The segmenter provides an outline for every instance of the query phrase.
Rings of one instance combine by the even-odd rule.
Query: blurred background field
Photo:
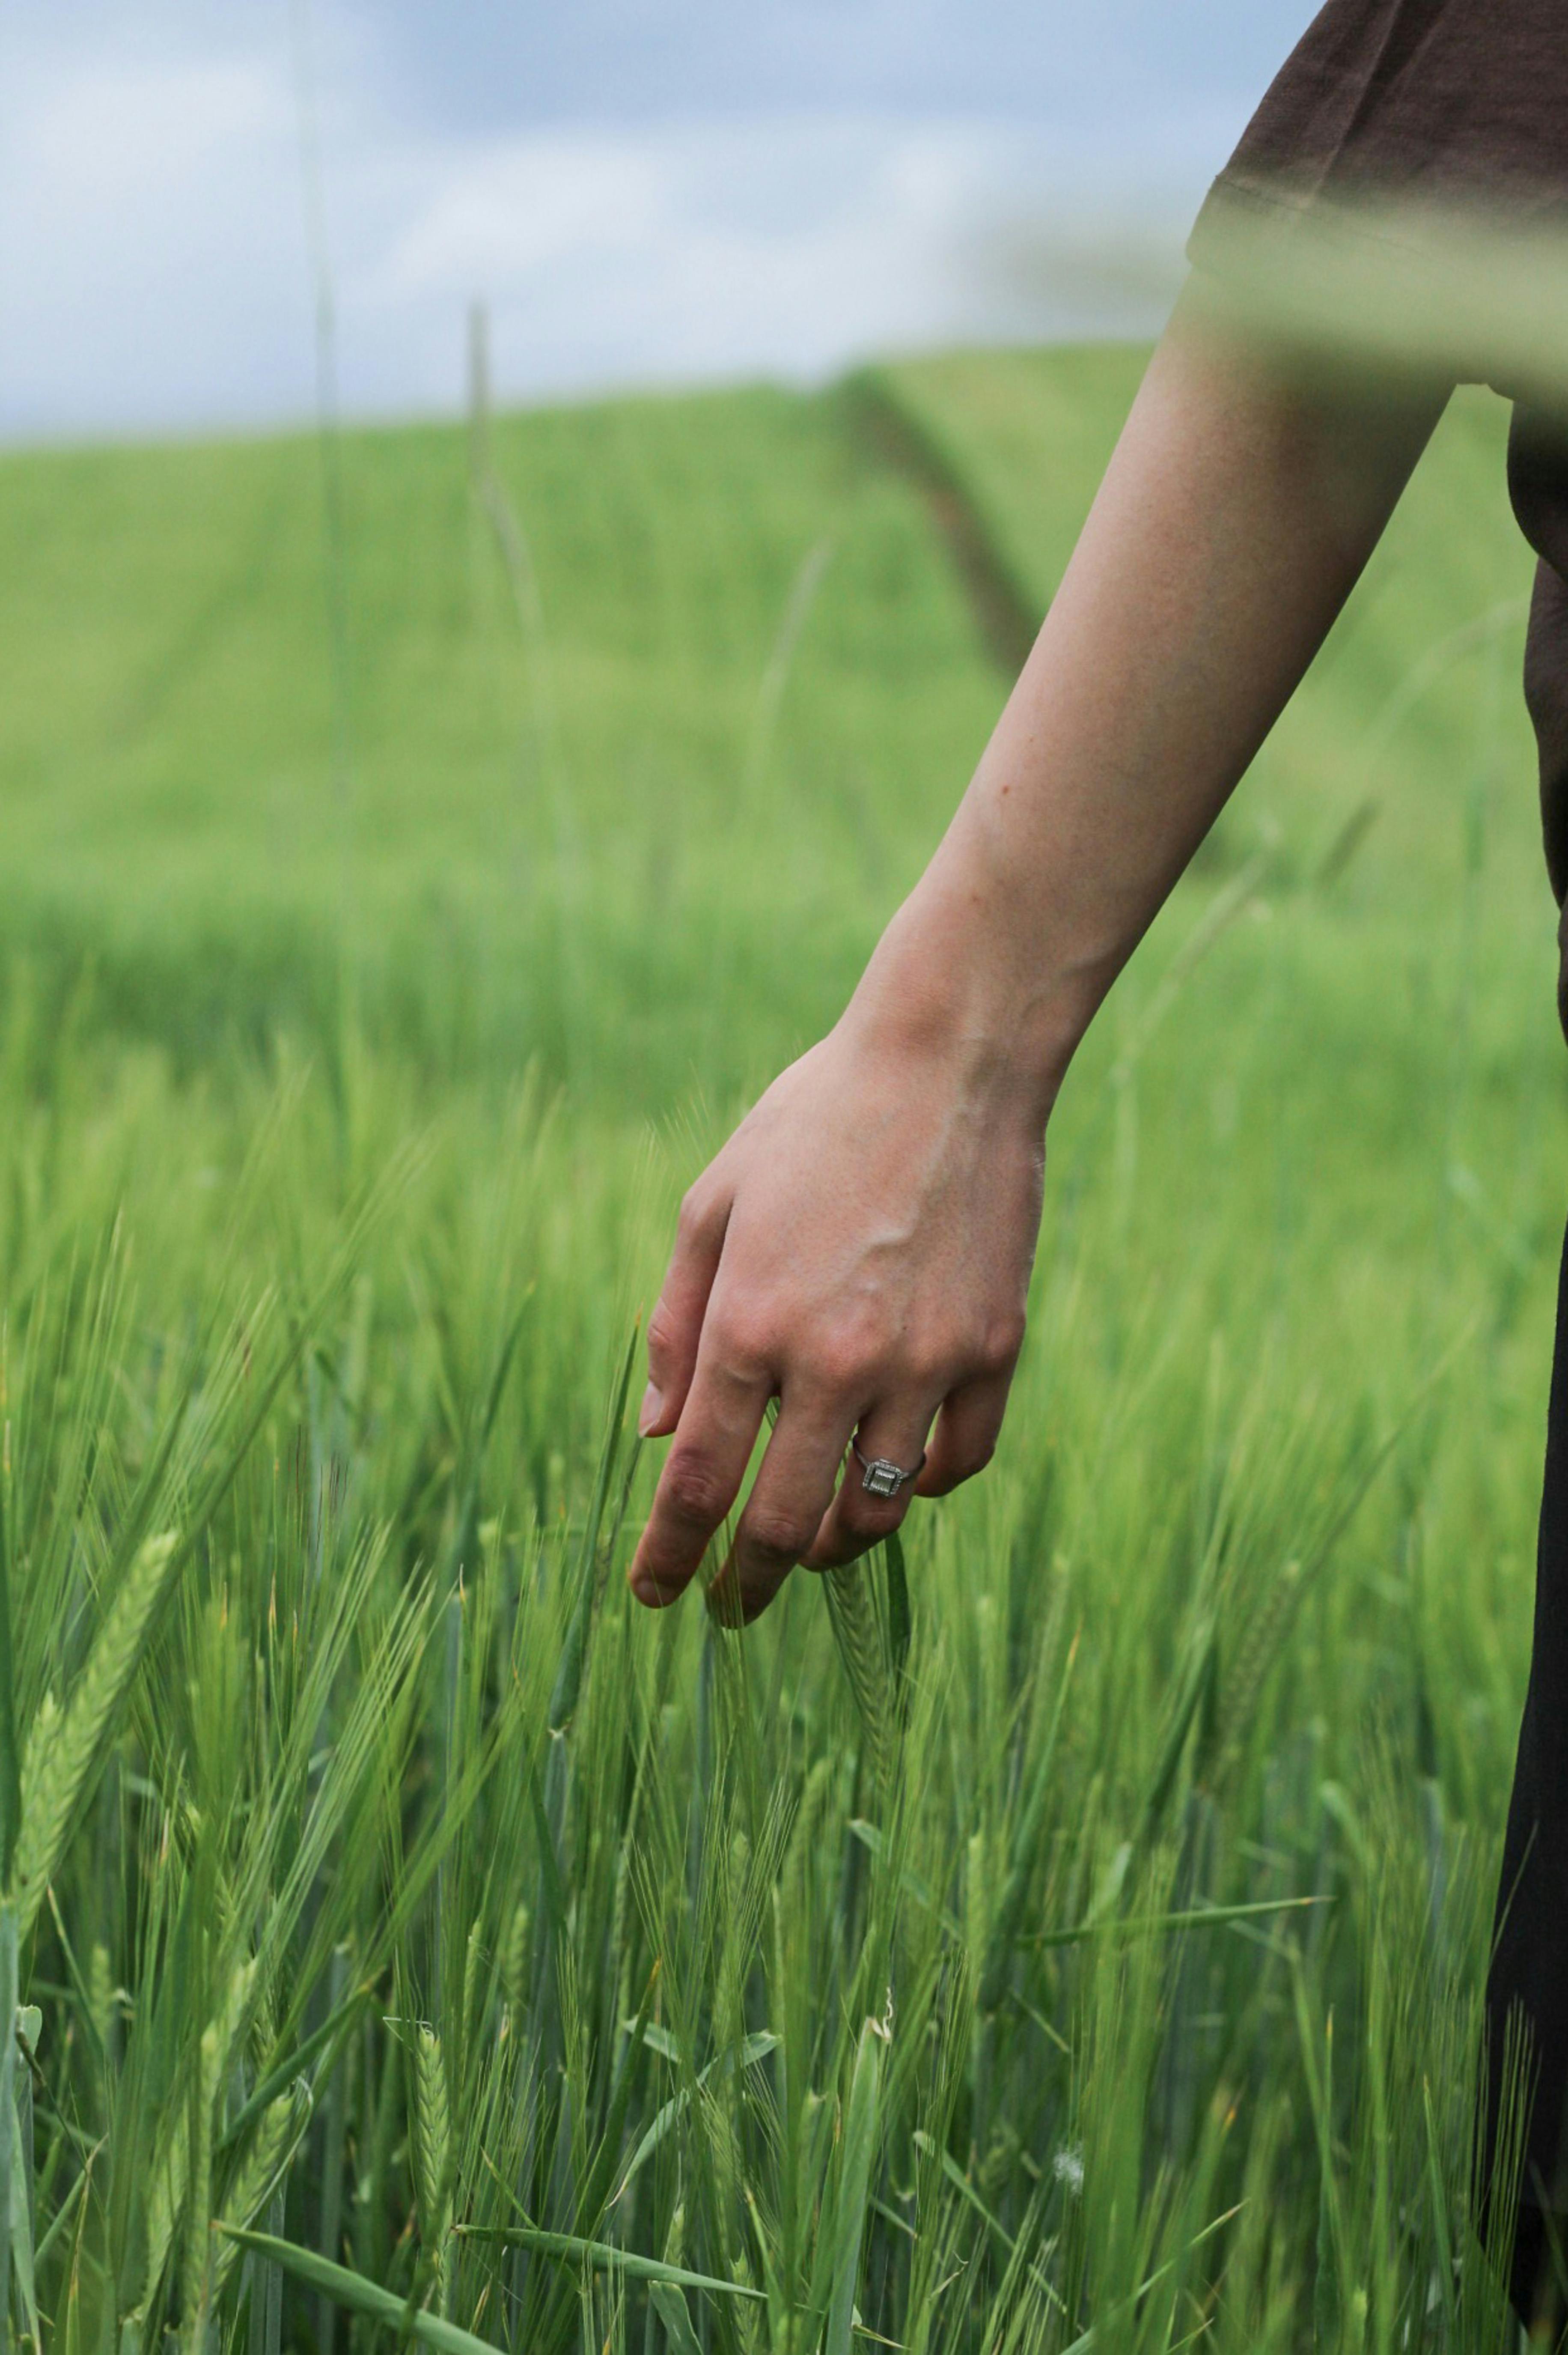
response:
[[[0,459],[1,1245],[8,1392],[5,1497],[25,1859],[12,1877],[23,1996],[42,2007],[31,2090],[38,2320],[16,2287],[16,2329],[129,2349],[166,2324],[193,2344],[367,2345],[344,2287],[224,2255],[207,2219],[259,2223],[498,2346],[848,2347],[854,2328],[916,2348],[1468,2347],[1508,2343],[1466,2222],[1469,2102],[1494,1865],[1523,1680],[1567,1109],[1520,659],[1531,563],[1506,508],[1501,403],[1460,394],[1322,659],[1091,1034],[1055,1118],[1033,1327],[1001,1456],[981,1483],[910,1521],[907,1689],[884,1603],[867,1619],[869,1721],[805,1576],[741,1648],[683,1610],[634,1614],[619,1581],[652,1470],[603,1436],[635,1318],[654,1295],[677,1196],[755,1089],[831,1022],[959,794],[1008,686],[996,639],[1044,611],[1145,357],[1094,347],[960,354],[871,368],[830,388],[638,399],[317,438],[16,453]],[[64,1794],[44,1696],[84,1691],[166,1528],[189,1540]],[[707,2278],[629,2279],[612,2247]]]

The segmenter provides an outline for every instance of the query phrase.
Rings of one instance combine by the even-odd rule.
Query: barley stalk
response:
[[[529,1923],[530,1919],[527,1906],[520,1902],[514,1907],[500,1961],[501,1978],[506,2004],[510,2033],[520,2034],[526,1986]]]
[[[89,1969],[89,2005],[93,2029],[105,2053],[109,2051],[114,2028],[115,2002],[111,1961],[107,1947],[100,1941],[95,1941],[90,1952]]]
[[[885,1648],[870,1584],[862,1563],[822,1572],[823,1591],[834,1637],[866,1736],[868,1760],[878,1780],[890,1765],[894,1716],[893,1695]]]
[[[232,1976],[222,2013],[203,2030],[200,2046],[198,2100],[199,2135],[196,2185],[191,2185],[190,2105],[183,2097],[170,2104],[166,2139],[154,2156],[147,2216],[147,2263],[143,2297],[136,2312],[143,2316],[158,2287],[180,2217],[187,2211],[187,2191],[196,2195],[189,2202],[191,2232],[185,2255],[186,2321],[201,2299],[206,2263],[207,2211],[210,2204],[211,2139],[217,2101],[232,2051],[247,2012],[255,1978],[254,1962],[242,1966]]]
[[[13,1862],[12,1888],[22,1937],[31,1929],[48,1884],[58,1868],[76,1807],[90,1771],[136,1668],[153,1613],[162,1594],[178,1539],[165,1532],[143,1543],[103,1624],[75,1690],[63,1712],[47,1697],[29,1732],[22,1781],[22,1819]]]
[[[265,2206],[280,2180],[310,2120],[312,2106],[309,2091],[302,2079],[270,2105],[260,2116],[250,2147],[224,2203],[220,2221],[226,2225],[242,2228],[249,2225]],[[212,2302],[219,2296],[240,2251],[238,2243],[221,2235],[213,2254],[210,2290]]]
[[[165,2265],[176,2220],[185,2205],[188,2167],[188,2114],[184,2105],[176,2105],[165,2144],[154,2158],[146,2223],[147,2255],[143,2294],[136,2314],[142,2317],[154,2294]]]
[[[1294,1560],[1288,1562],[1266,1584],[1242,1636],[1222,1697],[1215,1752],[1221,1765],[1227,1765],[1244,1743],[1265,1684],[1276,1660],[1293,1615],[1300,1601],[1303,1581],[1303,1564]]]
[[[470,1929],[465,1949],[461,2019],[461,2044],[459,2061],[460,2087],[471,2065],[477,2005],[482,1985],[483,1953],[482,1942],[482,1921],[476,1917]]]
[[[222,2030],[216,2020],[204,2030],[201,2038],[195,2156],[190,2176],[185,2239],[181,2284],[182,2340],[192,2355],[197,2355],[205,2337],[209,2300],[213,2119],[222,2067]]]
[[[448,2260],[447,2235],[451,2206],[450,2107],[444,2062],[440,2039],[432,2030],[420,2026],[416,2049],[417,2165],[421,2235],[426,2250],[435,2260],[438,2297],[445,2290]]]

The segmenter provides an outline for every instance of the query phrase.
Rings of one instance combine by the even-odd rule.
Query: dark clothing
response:
[[[1538,559],[1525,650],[1524,689],[1537,739],[1543,842],[1549,876],[1560,908],[1558,998],[1559,1019],[1568,1034],[1568,454],[1561,424],[1533,417],[1521,404],[1515,406],[1509,443],[1509,486],[1516,517]]]
[[[1428,200],[1444,205],[1474,201],[1537,224],[1560,218],[1568,204],[1568,32],[1561,0],[1329,0],[1277,76],[1217,183],[1211,203],[1234,197],[1292,208],[1335,197]]]
[[[1568,230],[1568,0],[1329,0],[1277,79],[1202,211],[1188,250],[1199,270],[1225,271],[1227,219],[1243,214],[1253,239],[1279,240],[1278,269],[1288,273],[1291,226],[1318,212],[1348,234],[1381,235],[1385,228],[1357,207],[1392,202],[1402,208],[1394,229],[1468,203],[1503,229]],[[1506,1837],[1494,1956],[1488,1988],[1487,2164],[1479,2190],[1487,2206],[1505,2050],[1528,2042],[1528,2134],[1513,2275],[1515,2299],[1527,2318],[1548,2243],[1568,2250],[1568,1249],[1564,1252],[1539,1543],[1533,1659]],[[1568,896],[1568,427],[1516,404],[1509,453],[1509,486],[1518,521],[1540,559],[1528,637],[1524,685],[1538,739],[1547,868],[1560,907]],[[1568,1028],[1568,995],[1560,984],[1559,1003]]]
[[[1518,2060],[1510,2049],[1522,2022],[1528,2022],[1530,2049],[1526,2067],[1531,2108],[1520,2190],[1522,2222],[1515,2296],[1528,2318],[1543,2234],[1533,2211],[1568,2217],[1568,2178],[1561,2169],[1568,2080],[1568,1250],[1565,1243],[1547,1427],[1546,1465],[1539,1535],[1532,1660],[1504,1846],[1492,1966],[1488,1987],[1487,2151],[1489,2155],[1497,2130],[1506,2065]]]
[[[1197,268],[1224,270],[1226,218],[1238,213],[1281,240],[1281,266],[1288,270],[1288,228],[1304,212],[1373,200],[1447,208],[1473,203],[1500,226],[1568,233],[1568,8],[1563,0],[1329,0],[1277,76],[1202,209],[1188,248]],[[1538,738],[1543,830],[1548,870],[1560,908],[1568,892],[1568,434],[1516,404],[1508,474],[1516,515],[1539,564],[1526,657],[1526,691]],[[1568,1029],[1568,983],[1559,978],[1559,1010]]]

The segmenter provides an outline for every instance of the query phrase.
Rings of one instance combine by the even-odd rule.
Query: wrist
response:
[[[1095,979],[1051,958],[1037,932],[1018,927],[993,894],[969,879],[943,871],[938,861],[888,925],[840,1026],[878,1053],[945,1065],[967,1093],[985,1099],[1042,1135],[1073,1054],[1104,989]]]

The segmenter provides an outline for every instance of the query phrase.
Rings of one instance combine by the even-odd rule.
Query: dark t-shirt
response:
[[[1356,204],[1363,199],[1447,208],[1474,203],[1506,228],[1568,230],[1568,0],[1329,0],[1277,76],[1202,210],[1188,250],[1198,269],[1224,270],[1229,222],[1241,215],[1255,234],[1277,226],[1283,236],[1304,211]],[[1563,429],[1516,400],[1509,453],[1509,481],[1516,517],[1540,559],[1525,654],[1525,689],[1540,747],[1542,822],[1549,874],[1560,906],[1568,899],[1568,442]],[[1568,990],[1560,983],[1559,1002],[1568,1028]]]

